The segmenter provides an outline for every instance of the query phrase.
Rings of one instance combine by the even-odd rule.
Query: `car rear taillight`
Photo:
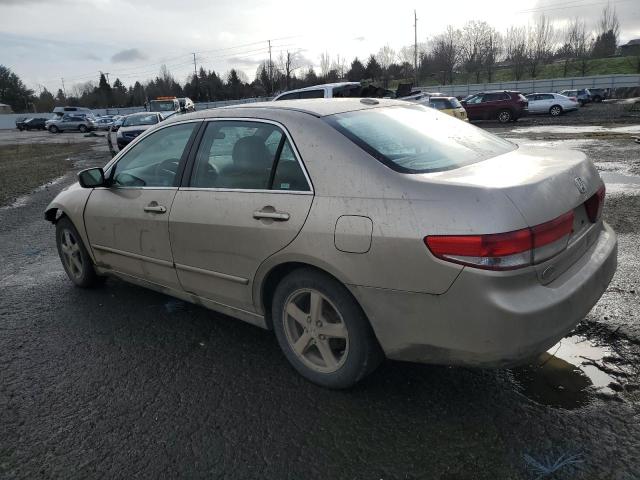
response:
[[[573,227],[574,213],[570,211],[551,221],[532,227],[504,233],[480,235],[438,235],[425,237],[424,242],[434,256],[443,260],[489,270],[510,270],[525,267],[545,260],[557,254],[566,248]]]
[[[594,224],[601,216],[605,198],[606,190],[604,183],[597,192],[593,195],[584,203],[589,220]]]

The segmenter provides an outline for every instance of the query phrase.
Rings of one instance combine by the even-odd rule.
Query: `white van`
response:
[[[94,114],[91,109],[83,107],[64,106],[66,107],[54,107],[53,113],[54,115],[53,119],[60,119],[66,114],[70,114],[75,116],[88,117],[94,117]]]
[[[341,82],[339,83],[332,83],[319,85],[288,91],[280,94],[273,99],[274,101],[298,99],[317,98],[352,97],[359,97],[362,89],[360,82]]]

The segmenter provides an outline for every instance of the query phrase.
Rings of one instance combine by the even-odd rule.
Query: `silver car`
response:
[[[78,183],[61,192],[47,208],[45,217],[56,225],[58,251],[69,278],[79,287],[91,287],[108,274],[273,330],[286,357],[302,376],[331,389],[349,387],[375,369],[384,357],[417,362],[494,367],[514,365],[548,349],[583,319],[605,290],[616,269],[617,239],[601,216],[605,187],[592,162],[579,152],[523,148],[432,109],[401,101],[366,99],[321,99],[263,103],[200,111],[163,122],[143,133],[104,167],[81,171]]]
[[[579,103],[563,95],[555,93],[535,93],[527,95],[529,113],[536,114],[541,114],[545,113],[555,117],[569,111],[578,110]]]
[[[76,115],[72,114],[65,114],[61,117],[45,121],[45,127],[52,133],[58,133],[64,131],[77,131],[84,133],[95,129],[96,127],[94,120],[87,116]]]

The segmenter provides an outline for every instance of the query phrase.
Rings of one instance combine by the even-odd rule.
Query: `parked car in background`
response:
[[[460,102],[456,97],[434,96],[429,98],[428,105],[432,108],[434,108],[453,117],[464,121],[468,121],[467,112]]]
[[[600,103],[604,100],[608,98],[609,98],[609,89],[601,88],[589,88],[591,99],[594,103]]]
[[[506,123],[512,121],[516,121],[520,118],[526,116],[528,112],[528,104],[527,100],[520,92],[514,91],[490,91],[476,94],[469,98],[461,102],[465,109],[469,120],[497,120],[502,123]]]
[[[107,131],[110,130],[113,124],[113,121],[112,117],[107,116],[105,117],[98,117],[94,122],[97,130],[103,130]]]
[[[136,113],[125,116],[120,127],[117,131],[116,140],[119,149],[122,149],[146,130],[164,120],[164,116],[159,112],[143,112],[139,113]]]
[[[52,133],[58,133],[64,131],[78,131],[84,133],[95,129],[96,127],[94,121],[89,116],[81,116],[73,114],[64,114],[63,116],[52,119],[46,121],[45,126]]]
[[[195,111],[195,104],[190,98],[186,97],[182,97],[178,98],[179,103],[181,112],[184,113],[189,113]]]
[[[361,97],[362,85],[358,82],[339,82],[319,85],[288,91],[277,95],[273,100],[275,101],[301,99],[320,98],[333,98],[356,97]]]
[[[568,90],[564,90],[558,93],[560,94],[574,99],[582,106],[592,101],[591,96],[589,89],[570,89]]]
[[[21,131],[26,130],[45,130],[46,128],[45,124],[48,118],[23,118],[15,121],[16,128]]]
[[[605,186],[594,165],[582,152],[517,145],[430,108],[398,100],[346,99],[337,102],[319,99],[260,103],[206,110],[176,117],[149,129],[104,167],[81,171],[78,183],[62,191],[45,210],[45,218],[53,223],[59,256],[70,281],[82,288],[97,285],[101,275],[111,275],[235,317],[273,331],[284,355],[298,372],[311,381],[329,388],[348,388],[374,370],[384,358],[419,362],[482,367],[502,367],[523,363],[554,345],[583,319],[605,291],[616,270],[617,244],[615,232],[602,220]]]
[[[526,95],[528,102],[528,112],[534,114],[541,114],[546,113],[554,116],[558,116],[565,112],[570,111],[577,110],[579,105],[577,101],[563,95],[554,93],[535,93]]]
[[[149,101],[148,106],[148,112],[157,112],[162,113],[163,117],[166,118],[180,112],[181,108],[179,99],[175,97],[167,96],[161,96],[153,100]]]
[[[124,115],[115,115],[112,120],[112,124],[111,131],[116,131],[120,128],[125,117]]]

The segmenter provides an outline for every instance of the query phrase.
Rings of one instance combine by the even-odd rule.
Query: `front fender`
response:
[[[75,183],[70,186],[59,193],[49,204],[46,208],[44,214],[45,219],[55,224],[62,215],[68,217],[75,227],[79,234],[87,250],[94,261],[93,255],[85,227],[84,218],[84,213],[85,207],[93,189],[80,187],[79,183]]]

